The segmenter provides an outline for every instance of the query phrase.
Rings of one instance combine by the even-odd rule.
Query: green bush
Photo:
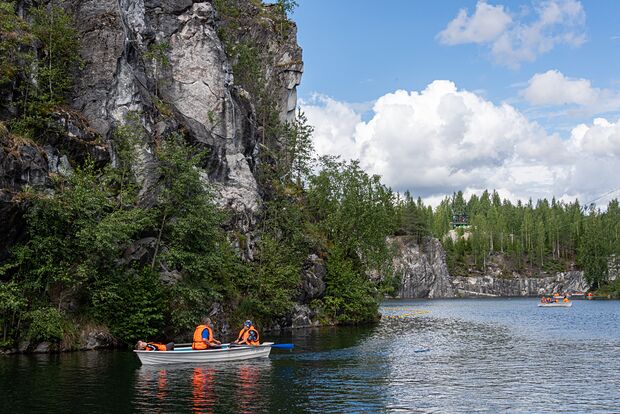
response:
[[[158,335],[162,331],[165,311],[167,304],[164,300],[163,288],[156,273],[147,268],[131,271],[126,274],[119,274],[100,283],[93,294],[92,299],[95,317],[100,321],[108,325],[112,334],[129,344],[133,343],[139,339],[152,338]]]
[[[62,312],[55,308],[47,307],[33,310],[28,313],[27,318],[30,322],[28,333],[28,337],[31,341],[38,342],[48,341],[49,342],[58,342],[62,340],[66,332],[69,332],[68,325],[69,323]]]
[[[331,251],[327,261],[327,283],[325,295],[323,299],[322,310],[328,318],[339,323],[352,324],[370,322],[376,320],[378,313],[378,293],[370,280],[360,269],[356,270],[353,262],[344,255],[342,250],[336,248]]]

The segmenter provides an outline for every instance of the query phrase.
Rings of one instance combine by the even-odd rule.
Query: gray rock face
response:
[[[76,88],[73,106],[84,114],[96,131],[108,140],[112,139],[112,130],[132,111],[139,111],[144,128],[155,134],[180,127],[186,131],[191,139],[209,150],[210,159],[204,167],[209,181],[216,184],[217,202],[238,212],[257,213],[261,200],[254,174],[259,155],[258,130],[250,96],[234,84],[234,76],[217,32],[218,15],[210,1],[168,0],[113,1],[109,0],[72,0],[72,4],[82,36],[82,54],[86,64]],[[277,77],[280,81],[272,86],[280,98],[281,118],[290,117],[296,105],[296,87],[299,83],[302,69],[301,50],[296,44],[294,24],[288,42],[276,41],[273,27],[266,28],[256,23],[247,27],[247,31],[263,33],[256,38],[264,41],[275,60],[268,66],[268,78]],[[155,183],[154,141],[147,139],[136,148],[138,161],[135,170],[142,186],[148,188]],[[160,119],[163,102],[166,106],[164,123]],[[247,1],[247,7],[254,7]]]
[[[208,150],[209,158],[203,166],[205,180],[214,186],[217,204],[234,211],[233,220],[243,233],[250,233],[262,200],[255,176],[261,155],[259,138],[264,138],[252,103],[256,98],[235,84],[233,71],[218,33],[221,21],[212,1],[172,0],[67,0],[64,4],[77,21],[84,67],[77,74],[70,110],[58,110],[54,117],[57,127],[45,140],[45,152],[28,145],[17,149],[19,161],[6,151],[0,153],[0,191],[12,192],[21,185],[47,185],[50,173],[69,175],[73,163],[80,163],[88,156],[101,165],[115,160],[113,134],[116,127],[125,121],[128,113],[139,113],[139,121],[148,133],[134,146],[136,160],[133,170],[141,187],[140,197],[144,205],[155,203],[156,191],[151,191],[158,181],[155,150],[161,136],[173,131],[182,131],[189,140]],[[301,49],[296,43],[296,24],[273,17],[274,6],[260,5],[248,0],[235,0],[244,11],[244,26],[231,35],[251,40],[260,54],[268,90],[274,93],[281,119],[291,119],[296,105],[296,88],[300,81],[303,68]],[[23,0],[17,2],[20,10],[27,10],[27,2]],[[9,91],[2,90],[0,98],[10,101]]]
[[[23,218],[27,205],[18,194],[26,187],[43,188],[50,184],[48,163],[45,151],[33,143],[10,135],[2,123],[0,123],[0,260],[4,259],[8,254],[9,247],[23,236],[24,226]]]
[[[310,254],[303,264],[301,278],[300,295],[299,300],[301,303],[308,304],[314,299],[322,297],[326,287],[324,279],[326,274],[326,269],[324,261],[315,254]]]
[[[395,237],[388,242],[398,249],[393,262],[395,272],[401,275],[401,287],[399,293],[401,298],[447,298],[459,296],[535,296],[544,294],[568,291],[587,291],[589,287],[581,271],[564,272],[549,276],[533,277],[523,277],[515,274],[507,278],[494,273],[481,276],[469,277],[453,277],[449,275],[445,259],[445,252],[438,239],[431,239],[421,247],[414,242],[407,241],[406,237]]]
[[[535,296],[552,293],[559,293],[567,291],[587,291],[589,287],[581,271],[572,271],[568,272],[563,272],[550,276],[535,278],[518,277],[506,279],[487,275],[479,277],[458,277],[453,279],[453,285],[456,291],[459,296]]]
[[[393,263],[394,270],[401,278],[401,287],[398,295],[404,298],[425,298],[454,297],[455,293],[453,289],[445,260],[445,252],[437,239],[431,239],[421,247],[404,236],[392,238],[388,241],[398,252],[394,258]]]
[[[303,328],[319,326],[319,323],[316,319],[316,313],[310,309],[310,307],[306,305],[296,304],[293,311],[290,327],[294,329],[299,328]]]
[[[42,342],[38,344],[35,347],[32,352],[35,353],[47,353],[51,351],[54,348],[51,343],[47,342]]]
[[[110,348],[118,345],[116,341],[110,333],[105,328],[99,327],[86,327],[80,333],[80,350],[90,350]]]
[[[608,282],[613,282],[617,280],[620,275],[620,258],[616,255],[614,254],[609,258],[608,263],[608,279],[607,277]]]

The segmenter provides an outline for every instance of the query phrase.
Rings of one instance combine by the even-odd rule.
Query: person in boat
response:
[[[221,342],[215,339],[213,333],[213,325],[211,319],[207,317],[205,317],[202,324],[196,327],[193,336],[192,349],[197,350],[202,350],[214,348],[221,348]]]
[[[251,320],[246,320],[243,325],[241,331],[240,331],[237,339],[232,344],[247,345],[258,346],[260,343],[259,334],[257,330],[253,325]]]
[[[135,347],[136,350],[155,351],[174,351],[174,342],[170,342],[166,344],[157,343],[151,342],[147,342],[139,340]]]
[[[568,297],[564,297],[563,302],[568,303],[566,302],[570,302],[569,301]]]

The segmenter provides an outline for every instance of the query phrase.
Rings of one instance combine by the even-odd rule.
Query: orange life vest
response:
[[[240,334],[239,334],[241,338],[240,343],[249,345],[258,346],[260,343],[260,339],[258,331],[253,327],[255,326],[250,326],[250,328],[246,329],[245,328],[241,330]],[[250,339],[250,332],[254,333],[255,338]]]
[[[192,349],[201,350],[208,349],[213,338],[213,333],[211,328],[207,325],[200,325],[194,330],[193,338]],[[208,330],[209,335],[208,336],[208,340],[205,340],[202,336],[202,334],[205,329]]]
[[[166,345],[157,343],[147,343],[145,350],[148,351],[167,351]]]

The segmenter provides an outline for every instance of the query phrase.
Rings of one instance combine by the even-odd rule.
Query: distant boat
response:
[[[570,307],[572,306],[572,302],[552,302],[550,303],[540,303],[539,302],[538,307]]]

